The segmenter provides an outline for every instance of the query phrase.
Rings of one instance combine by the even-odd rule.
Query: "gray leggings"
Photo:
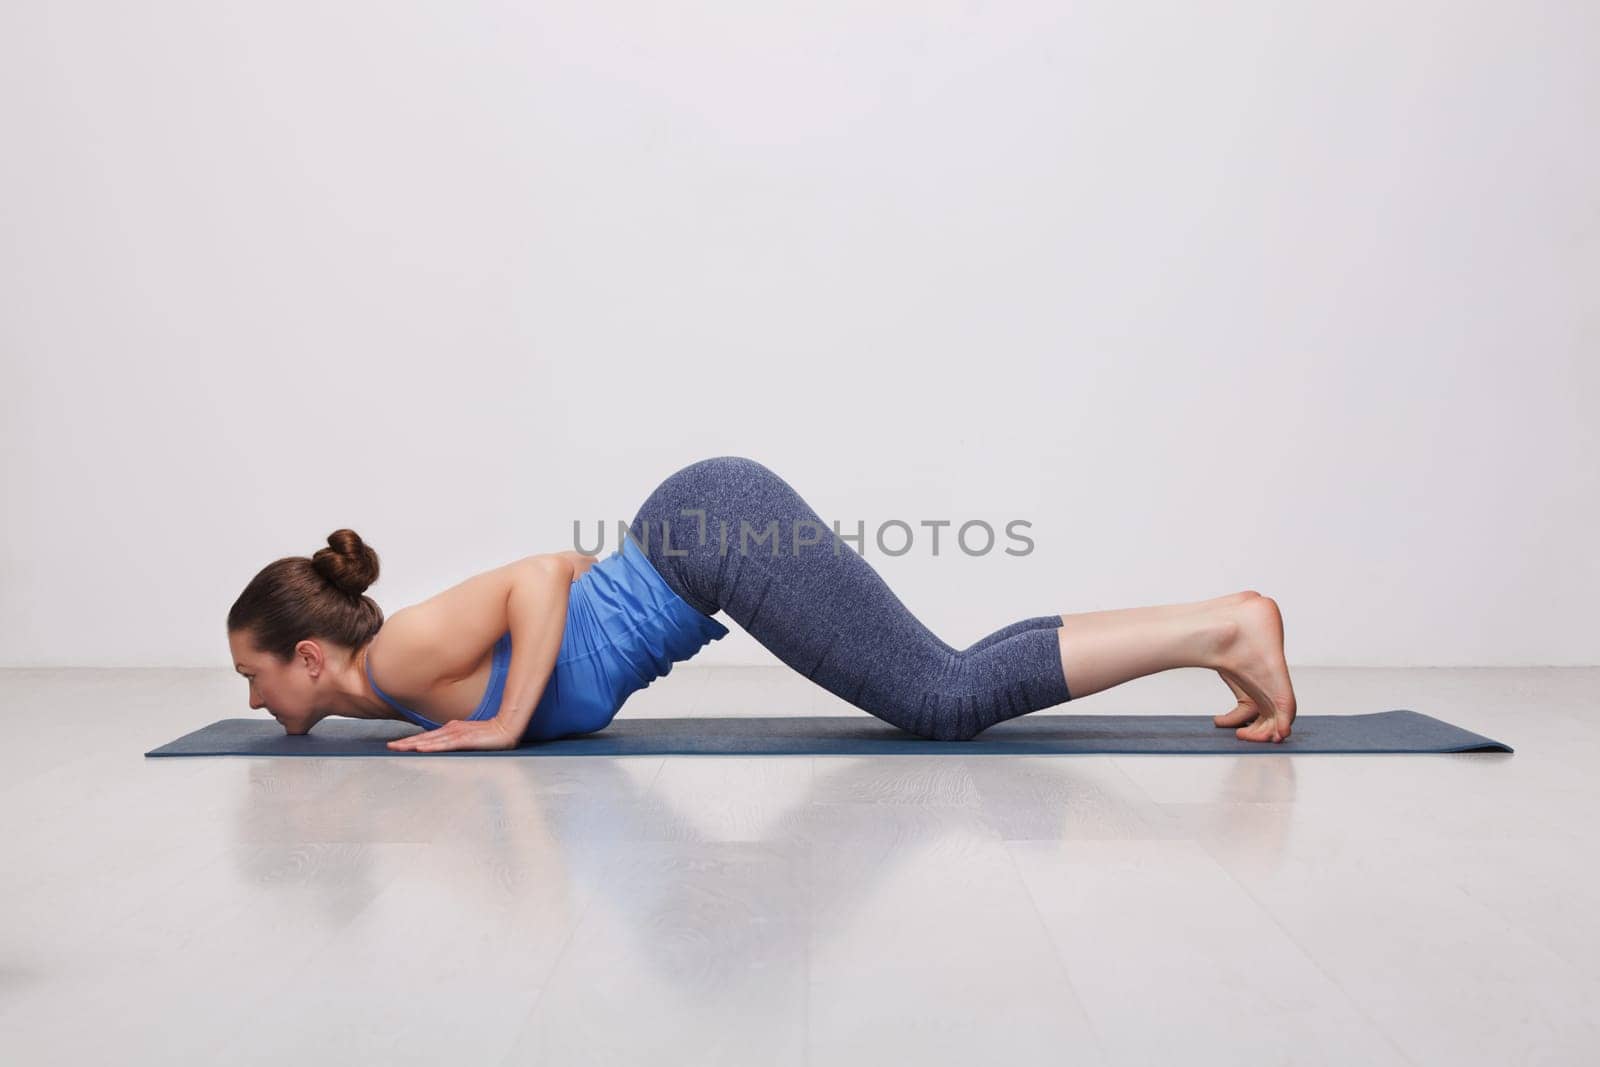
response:
[[[649,495],[630,525],[629,533],[675,593],[706,616],[724,611],[782,662],[844,700],[912,734],[935,740],[968,740],[997,722],[1069,701],[1058,644],[1059,614],[1016,621],[960,651],[942,641],[901,602],[874,568],[847,542],[835,543],[834,531],[780,476],[750,458],[721,456],[695,462],[670,475]]]

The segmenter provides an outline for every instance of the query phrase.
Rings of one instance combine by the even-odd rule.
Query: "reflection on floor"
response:
[[[283,759],[143,759],[142,752],[219,717],[252,714],[231,671],[0,671],[5,860],[0,877],[0,1047],[7,1063],[465,1063],[928,1064],[1576,1063],[1600,1057],[1600,864],[1592,816],[1600,800],[1600,670],[1296,670],[1301,715],[1413,708],[1512,744],[1515,755],[1343,756],[795,757]],[[784,667],[683,666],[632,699],[621,715],[861,714]],[[1214,714],[1234,702],[1214,674],[1175,670],[1045,712]]]

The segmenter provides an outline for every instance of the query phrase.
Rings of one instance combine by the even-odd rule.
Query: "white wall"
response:
[[[1021,616],[1188,600],[1253,586],[1280,600],[1291,664],[1596,664],[1596,438],[1600,201],[1600,16],[1594,3],[741,3],[125,3],[12,0],[0,8],[0,324],[4,497],[0,666],[227,666],[225,610],[258,567],[352,525],[381,552],[385,572],[371,593],[389,612],[516,555],[568,547],[573,518],[626,520],[659,479],[700,456],[743,453],[773,466],[829,520],[1029,519],[1037,549],[1025,558],[929,553],[867,557],[938,633],[962,644]],[[739,629],[696,662],[776,662]]]

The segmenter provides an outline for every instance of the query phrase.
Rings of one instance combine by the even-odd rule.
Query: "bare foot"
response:
[[[1289,736],[1296,711],[1296,701],[1283,650],[1283,623],[1277,603],[1269,597],[1256,597],[1225,607],[1224,614],[1236,624],[1235,632],[1220,653],[1216,669],[1239,699],[1234,710],[1214,718],[1217,727],[1237,727],[1236,736],[1243,740],[1280,742]]]
[[[1255,721],[1259,716],[1261,707],[1251,695],[1225,670],[1218,669],[1218,674],[1234,694],[1237,702],[1231,711],[1214,716],[1214,725],[1218,727],[1236,727]]]

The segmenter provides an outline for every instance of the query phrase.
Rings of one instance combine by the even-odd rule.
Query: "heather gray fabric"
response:
[[[781,661],[844,700],[913,735],[939,741],[969,740],[993,724],[1071,700],[1058,647],[1059,614],[1018,621],[959,651],[941,640],[903,604],[873,567],[784,480],[759,462],[739,456],[719,456],[692,463],[663,479],[639,509],[627,531],[675,592],[704,615],[725,612]]]
[[[918,739],[866,716],[619,717],[596,734],[524,743],[513,749],[433,753],[390,750],[387,741],[416,732],[409,722],[327,718],[306,735],[287,736],[280,725],[267,717],[223,719],[145,753],[147,757],[187,756],[435,758],[461,756],[797,755],[842,756],[900,755],[1197,754],[1251,755],[1512,752],[1512,747],[1413,710],[1405,709],[1350,715],[1297,716],[1291,737],[1281,744],[1239,741],[1233,728],[1216,728],[1208,715],[1038,715],[1002,724],[972,742],[939,743]]]

